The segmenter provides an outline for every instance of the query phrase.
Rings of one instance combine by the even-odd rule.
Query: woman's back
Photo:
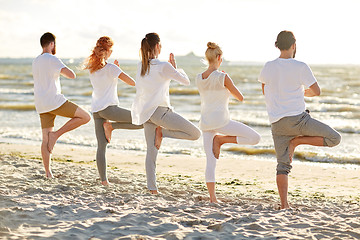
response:
[[[230,121],[228,107],[230,93],[224,85],[226,74],[215,69],[208,77],[204,79],[203,78],[202,74],[198,74],[196,78],[196,83],[199,90],[200,95],[201,99],[201,111],[200,128],[203,130],[210,130],[222,127]]]

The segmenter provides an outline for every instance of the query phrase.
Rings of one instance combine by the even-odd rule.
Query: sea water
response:
[[[360,65],[315,65],[310,66],[322,90],[321,97],[306,98],[307,107],[310,111],[311,116],[331,126],[342,134],[342,142],[337,146],[332,148],[301,146],[296,149],[295,160],[360,165],[360,94]],[[35,110],[33,91],[33,80],[31,67],[32,59],[0,59],[0,142],[41,145],[41,131],[39,117]],[[240,158],[257,158],[275,160],[272,137],[264,100],[261,90],[261,85],[257,80],[263,64],[234,64],[230,62],[219,69],[228,73],[246,99],[242,103],[231,98],[229,107],[231,119],[245,123],[260,133],[262,138],[259,144],[254,146],[227,144],[222,149],[225,156],[234,154]],[[177,112],[197,125],[200,118],[200,98],[195,83],[195,76],[207,68],[201,64],[188,64],[184,63],[178,68],[183,68],[191,80],[190,86],[182,86],[173,81],[170,86],[170,97],[172,105]],[[92,88],[89,79],[88,72],[81,69],[81,60],[64,59],[65,63],[77,73],[77,79],[68,79],[61,77],[62,93],[70,100],[90,111]],[[108,148],[140,152],[146,152],[143,130],[115,130]],[[65,144],[69,146],[84,146],[96,148],[96,141],[93,120],[87,124],[75,130],[65,134],[58,140],[58,144]],[[169,139],[164,139],[161,148],[161,153],[170,154],[183,154],[203,157],[205,156],[202,146],[202,138],[194,142],[192,141]],[[118,92],[121,107],[129,109],[135,96],[135,88],[127,85],[119,79]],[[135,78],[137,65],[132,62],[121,62],[121,69]],[[69,119],[57,117],[55,123],[55,129],[60,127]]]

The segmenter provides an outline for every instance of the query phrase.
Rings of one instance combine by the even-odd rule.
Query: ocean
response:
[[[323,162],[328,163],[332,166],[337,165],[351,167],[360,167],[360,159],[360,66],[356,65],[310,65],[322,90],[321,96],[306,99],[308,109],[313,117],[328,124],[341,133],[342,141],[339,145],[333,148],[303,146],[297,147],[294,161],[311,162]],[[31,66],[32,59],[0,59],[0,142],[38,145],[40,152],[41,132],[39,117],[35,110],[33,91],[33,82]],[[267,159],[271,161],[276,161],[272,141],[270,127],[260,84],[257,80],[263,64],[247,64],[226,62],[220,69],[228,73],[245,97],[244,102],[239,102],[231,98],[229,107],[232,119],[249,125],[261,134],[262,138],[259,144],[255,146],[228,144],[222,147],[223,157],[234,155],[240,159]],[[195,76],[206,69],[205,65],[179,61],[178,67],[183,68],[191,80],[190,86],[182,86],[173,81],[170,89],[171,103],[175,110],[197,126],[200,118],[200,99],[195,83]],[[87,72],[81,69],[81,59],[63,59],[64,63],[76,72],[77,78],[72,80],[61,77],[62,92],[67,98],[90,111],[92,89]],[[115,130],[108,148],[138,152],[146,152],[143,130]],[[64,144],[73,147],[89,147],[96,148],[96,140],[94,130],[94,121],[91,122],[71,132],[65,134],[58,140],[58,144]],[[164,139],[160,152],[164,154],[180,154],[197,156],[205,161],[205,156],[202,146],[202,138],[194,142],[184,140]],[[135,88],[127,85],[119,80],[118,91],[120,106],[129,109],[135,96]],[[136,74],[136,63],[132,61],[120,61],[120,67],[133,78]],[[55,124],[55,130],[66,122],[67,118],[57,117]]]

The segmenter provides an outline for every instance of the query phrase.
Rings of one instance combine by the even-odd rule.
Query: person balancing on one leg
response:
[[[289,208],[287,197],[288,189],[288,175],[292,167],[291,164],[295,148],[299,145],[305,144],[307,145],[332,147],[338,145],[341,140],[341,135],[332,128],[325,124],[312,118],[305,110],[305,104],[304,97],[310,97],[319,96],[321,91],[316,79],[307,64],[294,59],[296,51],[296,40],[294,34],[289,31],[283,31],[278,34],[275,45],[280,51],[280,57],[272,61],[267,62],[263,68],[258,80],[262,83],[262,90],[265,97],[266,106],[269,117],[277,160],[277,175],[276,180],[281,202],[281,209]]]
[[[40,114],[40,118],[42,131],[42,141],[41,150],[46,177],[51,178],[53,177],[50,166],[50,159],[53,148],[58,138],[63,134],[89,122],[91,118],[88,112],[75,104],[67,100],[61,93],[61,89],[59,75],[72,79],[76,77],[75,73],[70,69],[59,59],[55,56],[56,52],[55,36],[51,33],[47,32],[40,39],[40,43],[42,47],[43,51],[39,56],[35,58],[32,65],[32,69],[34,81],[34,94],[36,111]],[[53,131],[55,117],[58,115],[65,117],[72,118],[56,131]]]

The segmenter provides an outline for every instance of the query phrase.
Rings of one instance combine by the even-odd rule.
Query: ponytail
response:
[[[158,43],[160,43],[160,39],[158,34],[156,33],[150,33],[146,34],[145,38],[142,39],[141,43],[141,47],[140,51],[142,64],[141,67],[141,76],[143,76],[149,72],[150,68],[150,60],[154,57],[155,53],[155,48]]]

